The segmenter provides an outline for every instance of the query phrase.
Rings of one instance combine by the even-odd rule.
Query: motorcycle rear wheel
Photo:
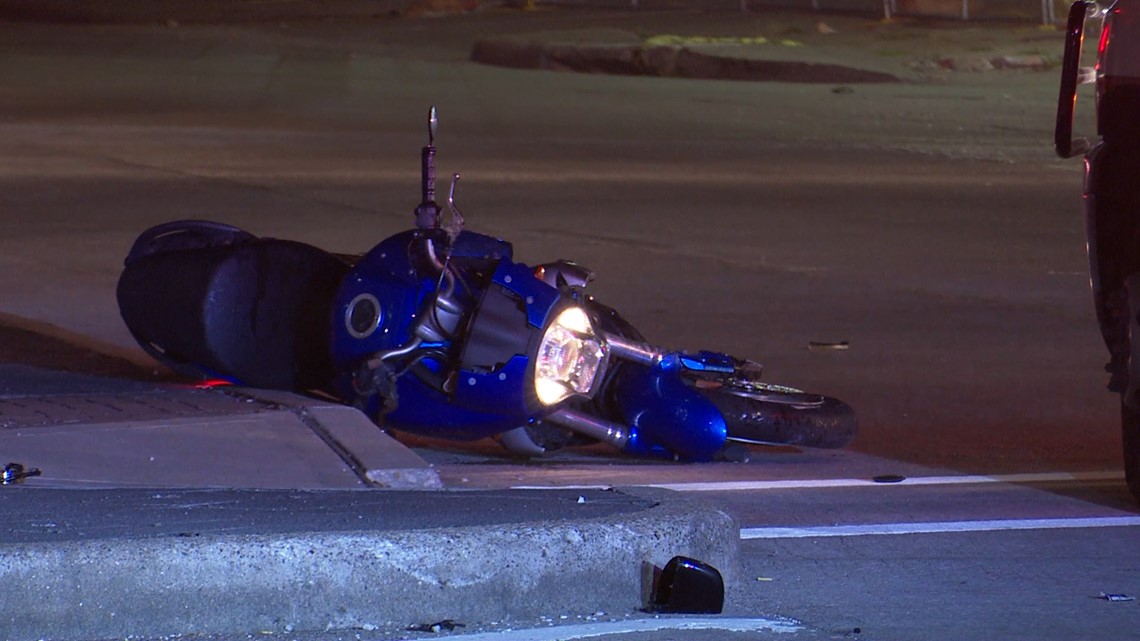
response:
[[[730,378],[712,386],[700,386],[701,391],[721,412],[726,422],[729,441],[832,449],[844,447],[852,441],[859,428],[854,410],[847,404],[835,398],[807,393],[791,388],[752,381]]]

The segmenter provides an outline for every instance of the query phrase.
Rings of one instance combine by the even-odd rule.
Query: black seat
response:
[[[119,281],[117,293],[122,318],[143,349],[180,373],[202,377],[223,376],[248,386],[296,390],[328,387],[334,373],[329,350],[332,303],[338,287],[349,267],[341,259],[310,245],[289,241],[248,237],[229,242],[133,253]]]

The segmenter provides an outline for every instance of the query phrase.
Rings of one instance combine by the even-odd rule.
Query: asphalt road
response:
[[[1026,72],[955,73],[924,83],[846,87],[586,76],[488,68],[465,61],[474,24],[443,19],[412,25],[333,24],[226,28],[0,26],[0,311],[60,327],[93,350],[138,359],[117,317],[113,293],[121,259],[137,232],[156,222],[188,217],[220,219],[264,235],[297,238],[338,251],[359,251],[411,222],[426,106],[440,106],[440,169],[464,172],[459,199],[470,226],[510,238],[525,261],[569,256],[598,271],[597,296],[615,304],[652,339],[673,345],[724,350],[766,362],[771,379],[839,395],[860,411],[863,433],[850,451],[828,453],[757,449],[748,465],[648,465],[589,451],[530,466],[501,460],[490,446],[461,451],[436,444],[422,450],[452,488],[747,481],[749,489],[703,493],[729,509],[747,532],[868,525],[860,536],[748,538],[744,543],[749,584],[730,596],[734,613],[792,616],[826,635],[869,639],[1130,638],[1140,623],[1140,606],[1098,599],[1101,592],[1140,595],[1137,526],[1099,526],[1137,514],[1118,479],[1118,433],[1087,289],[1079,199],[1080,165],[1050,156],[1055,74]],[[889,534],[889,525],[1029,521],[1039,529]],[[949,474],[1045,474],[1032,483],[940,484]],[[884,473],[931,479],[930,484],[812,486],[819,479],[865,480]],[[849,341],[846,351],[810,351],[810,341]],[[1076,519],[1085,527],[1050,528],[1054,519]]]

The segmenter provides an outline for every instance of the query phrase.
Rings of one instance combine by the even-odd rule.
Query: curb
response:
[[[289,392],[248,388],[222,389],[230,395],[276,405],[294,414],[298,420],[309,428],[368,486],[387,489],[405,489],[438,490],[444,487],[436,471],[424,460],[385,432],[360,411],[353,407],[320,401]]]
[[[676,554],[706,560],[723,573],[728,591],[739,578],[739,528],[729,515],[659,490],[629,489],[618,494],[652,501],[648,506],[621,515],[595,519],[394,531],[302,532],[267,535],[191,534],[50,542],[0,544],[0,584],[14,586],[0,602],[0,635],[11,641],[173,635],[396,629],[418,622],[451,619],[466,624],[572,613],[627,612],[643,608],[653,565],[659,567]]]
[[[427,462],[387,434],[355,408],[284,392],[231,387],[209,389],[90,376],[5,364],[0,369],[0,448],[9,460],[43,472],[26,483],[32,487],[78,488],[107,487],[191,488],[196,487],[282,489],[309,488],[370,488],[434,490],[443,488],[437,472]]]
[[[674,78],[815,83],[886,83],[901,82],[900,78],[891,74],[826,63],[774,60],[718,54],[683,46],[585,45],[544,44],[506,38],[484,38],[476,41],[472,49],[471,60],[478,63],[521,69],[535,69],[619,75],[670,77]]]

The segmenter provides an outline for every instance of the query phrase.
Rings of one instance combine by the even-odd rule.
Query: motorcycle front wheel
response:
[[[753,381],[731,378],[710,384],[706,382],[697,388],[720,410],[726,422],[729,441],[832,449],[844,447],[852,441],[859,428],[854,410],[847,404],[835,398],[803,392],[792,388]]]

